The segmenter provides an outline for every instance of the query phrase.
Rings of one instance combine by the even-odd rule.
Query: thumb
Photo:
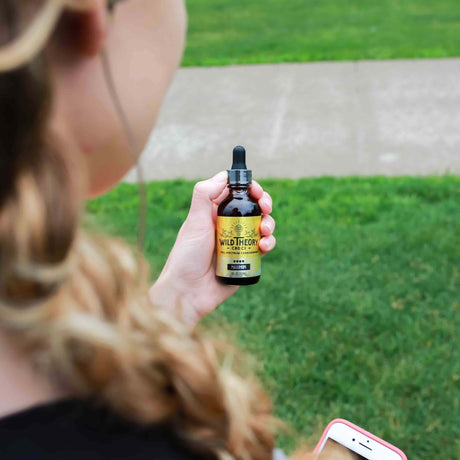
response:
[[[196,183],[194,188],[191,206],[188,218],[200,220],[212,219],[213,204],[213,200],[217,199],[223,192],[227,184],[228,175],[227,171],[221,171],[210,179]]]

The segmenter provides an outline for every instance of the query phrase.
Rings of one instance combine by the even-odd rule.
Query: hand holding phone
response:
[[[406,455],[398,448],[359,427],[343,419],[335,419],[328,424],[315,450],[316,455],[315,459],[323,460],[407,460]]]

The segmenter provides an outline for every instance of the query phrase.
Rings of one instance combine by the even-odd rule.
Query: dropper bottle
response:
[[[220,204],[217,211],[216,238],[217,265],[216,274],[218,280],[224,284],[233,285],[250,285],[258,282],[261,274],[261,254],[259,249],[261,214],[261,210],[256,199],[250,195],[250,186],[252,182],[252,171],[246,168],[246,152],[243,146],[236,146],[233,150],[233,163],[231,168],[228,172],[228,195]]]

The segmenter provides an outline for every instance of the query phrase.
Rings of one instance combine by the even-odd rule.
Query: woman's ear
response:
[[[97,55],[104,45],[107,31],[107,11],[106,0],[94,0],[91,6],[86,10],[75,10],[67,9],[64,13],[57,28],[56,35],[56,40],[60,49],[62,45],[66,48],[66,52],[83,57],[91,57]]]

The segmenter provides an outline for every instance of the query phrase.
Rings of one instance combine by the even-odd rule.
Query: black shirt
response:
[[[0,460],[107,460],[112,459],[147,460],[193,460],[206,457],[194,454],[181,443],[165,425],[156,425],[147,429],[125,420],[104,409],[87,402],[72,400],[67,400],[38,407],[0,419]]]

